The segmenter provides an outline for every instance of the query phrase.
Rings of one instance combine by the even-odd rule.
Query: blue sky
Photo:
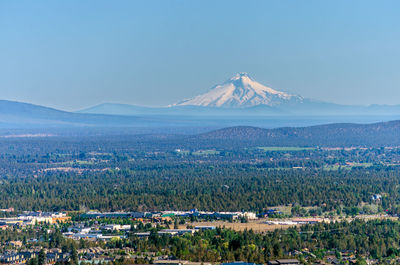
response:
[[[166,105],[204,92],[214,85],[223,82],[237,72],[247,72],[258,81],[274,88],[321,100],[346,104],[400,104],[400,6],[400,1],[337,0],[333,1],[232,1],[149,0],[137,1],[0,1],[0,98],[28,102],[69,110],[75,110],[105,102],[115,102],[154,106]]]

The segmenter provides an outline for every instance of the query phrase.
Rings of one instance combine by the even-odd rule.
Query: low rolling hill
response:
[[[249,145],[268,146],[400,146],[400,121],[392,121],[390,122],[384,122],[369,124],[357,124],[343,123],[322,125],[306,127],[288,127],[273,129],[266,129],[254,127],[243,126],[226,128],[194,136],[191,140],[213,143],[244,143]]]

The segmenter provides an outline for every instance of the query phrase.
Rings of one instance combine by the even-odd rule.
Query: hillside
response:
[[[13,127],[21,128],[34,127],[59,127],[82,126],[136,126],[144,123],[148,124],[157,122],[151,120],[132,116],[128,117],[112,115],[94,114],[85,114],[68,112],[42,106],[31,104],[4,100],[0,100],[0,127],[6,128]]]
[[[265,129],[254,127],[231,127],[213,131],[195,136],[192,140],[214,142],[212,143],[221,142],[229,143],[238,142],[261,146],[365,146],[396,146],[400,145],[400,121],[393,121],[389,122],[383,122],[371,124],[349,124],[345,123],[331,124],[297,128],[293,127],[289,127],[274,129]]]

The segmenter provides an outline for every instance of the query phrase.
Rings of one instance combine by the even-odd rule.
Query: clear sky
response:
[[[179,0],[107,1],[95,0],[36,1],[0,1],[0,98],[28,102],[69,110],[75,110],[105,102],[114,102],[153,106],[166,105],[204,92],[214,85],[223,82],[237,72],[247,72],[256,80],[274,88],[321,100],[346,104],[400,104],[400,1],[336,0],[280,1],[250,1],[216,0],[204,1]]]

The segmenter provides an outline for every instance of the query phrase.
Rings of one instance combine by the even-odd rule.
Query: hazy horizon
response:
[[[118,1],[113,3],[105,1],[87,2],[14,1],[0,3],[0,72],[1,99],[20,101],[71,111],[77,110],[107,102],[148,106],[164,106],[205,92],[215,85],[223,82],[238,72],[247,72],[259,82],[275,89],[322,101],[351,105],[387,104],[392,105],[400,104],[400,78],[397,73],[400,66],[400,19],[397,13],[400,3],[396,1],[337,1],[331,2],[311,1],[305,2],[251,1],[204,1],[200,2],[178,1]]]

